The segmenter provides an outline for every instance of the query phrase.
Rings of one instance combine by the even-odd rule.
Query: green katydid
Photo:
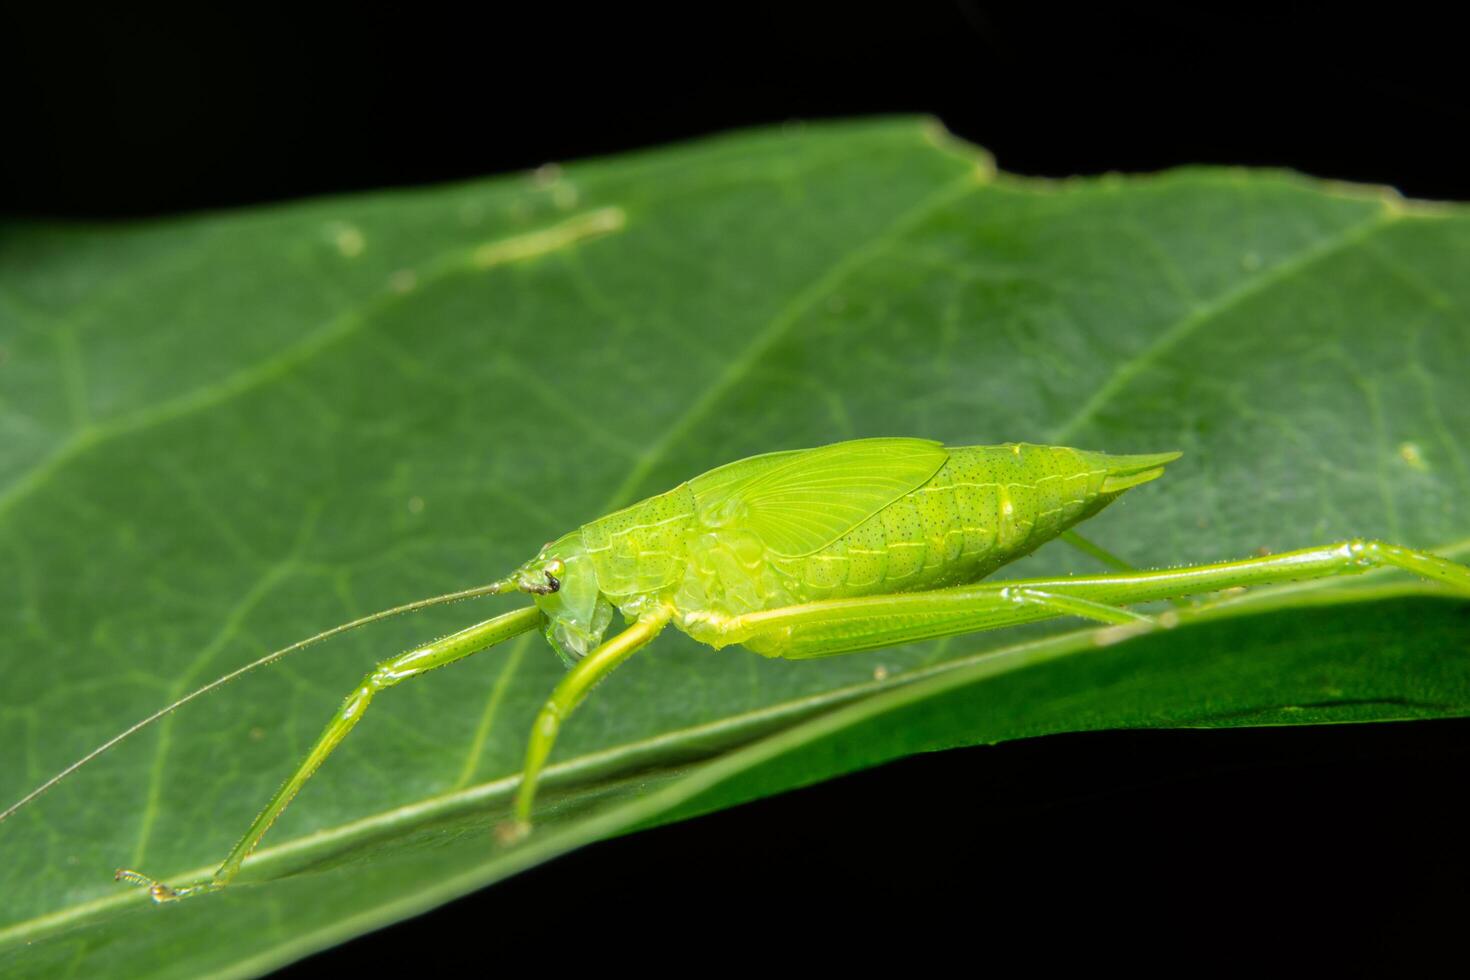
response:
[[[548,544],[510,575],[487,585],[403,605],[346,623],[273,653],[203,687],[131,727],[58,774],[0,815],[0,821],[126,736],[239,674],[341,632],[426,606],[488,594],[526,592],[535,602],[382,662],[347,698],[307,757],[266,806],[210,879],[177,889],[132,870],[118,870],[118,879],[147,886],[154,900],[164,901],[224,888],[298,791],[359,720],[377,692],[538,627],[569,668],[539,712],[530,735],[509,838],[529,831],[537,781],[563,723],[596,683],[656,637],[670,623],[714,649],[737,643],[767,657],[807,659],[1069,616],[1142,630],[1169,625],[1170,616],[1147,616],[1124,606],[1240,587],[1356,573],[1378,567],[1398,567],[1470,595],[1470,567],[1431,554],[1381,542],[1354,540],[1273,555],[1199,566],[984,584],[980,580],[1094,515],[1127,490],[1157,478],[1180,454],[1120,455],[1030,444],[954,447],[916,438],[874,438],[751,457],[716,468],[665,492],[593,521]],[[616,608],[629,625],[604,641]]]

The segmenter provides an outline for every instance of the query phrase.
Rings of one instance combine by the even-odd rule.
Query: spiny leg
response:
[[[1022,585],[1000,587],[996,596],[1000,601],[1018,606],[1032,606],[1047,610],[1051,616],[1075,616],[1115,625],[1126,625],[1132,623],[1153,623],[1153,618],[1120,607],[1058,592]]]
[[[605,642],[575,664],[557,685],[539,712],[532,727],[520,784],[515,801],[515,822],[502,830],[501,837],[508,842],[523,836],[529,830],[531,810],[539,776],[563,723],[594,686],[637,651],[652,641],[669,621],[671,611],[666,609],[649,618],[642,619],[615,637]]]
[[[1240,587],[1355,574],[1375,568],[1397,567],[1440,582],[1470,596],[1470,567],[1424,552],[1376,541],[1353,540],[1332,545],[1243,560],[1173,569],[971,585],[931,591],[816,602],[736,616],[721,626],[718,644],[739,643],[766,655],[796,659],[825,656],[920,640],[1024,624],[1069,613],[1103,620],[1100,609]],[[1070,610],[1065,603],[1084,603]]]
[[[1059,539],[1117,572],[1131,573],[1139,570],[1136,566],[1085,537],[1073,528],[1060,534]],[[1176,596],[1168,600],[1177,607],[1188,608],[1191,604],[1190,600]]]
[[[385,661],[368,674],[333,717],[306,759],[272,798],[209,881],[177,889],[133,870],[118,869],[115,879],[147,886],[153,899],[160,902],[221,889],[234,878],[246,857],[254,850],[267,831],[315,771],[359,721],[376,693],[434,668],[448,665],[540,625],[540,610],[533,606],[499,616]]]

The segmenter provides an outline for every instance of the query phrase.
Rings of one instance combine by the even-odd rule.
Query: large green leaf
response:
[[[1195,169],[1151,177],[1040,183],[994,175],[983,156],[918,121],[886,121],[752,134],[537,175],[119,227],[11,225],[0,236],[0,802],[8,802],[120,728],[205,680],[292,640],[379,606],[488,581],[577,523],[735,457],[865,435],[913,435],[960,443],[1027,439],[1121,452],[1185,451],[1163,480],[1131,492],[1087,530],[1139,564],[1201,562],[1367,534],[1462,554],[1470,537],[1467,400],[1457,394],[1470,356],[1470,212],[1277,174]],[[535,637],[386,694],[273,831],[234,889],[160,909],[110,879],[119,864],[185,880],[218,862],[363,671],[378,658],[505,606],[492,599],[394,620],[255,673],[126,743],[0,827],[0,967],[8,974],[250,974],[443,901],[589,841],[792,787],[911,752],[1064,730],[1435,717],[1470,713],[1465,606],[1404,577],[1371,575],[1349,583],[1260,590],[1162,633],[1111,644],[1071,622],[807,663],[768,662],[736,648],[715,654],[671,632],[599,689],[558,744],[539,830],[518,847],[497,844],[530,718],[562,668]],[[1096,567],[1080,553],[1056,544],[1015,568],[1030,575]]]

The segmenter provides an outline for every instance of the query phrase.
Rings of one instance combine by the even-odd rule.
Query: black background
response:
[[[1049,176],[1152,169],[1193,162],[1288,166],[1319,176],[1390,184],[1415,197],[1464,198],[1467,188],[1465,23],[1416,15],[1403,5],[1359,13],[1253,14],[1239,7],[1184,14],[936,3],[807,9],[792,5],[705,5],[698,14],[486,8],[439,12],[426,5],[355,9],[329,24],[307,22],[306,8],[255,7],[233,16],[68,11],[35,23],[0,23],[0,64],[9,75],[3,131],[15,136],[0,158],[4,212],[92,217],[151,214],[474,176],[663,143],[731,128],[805,118],[896,112],[932,112],[957,134],[989,148],[1006,171]]]
[[[253,7],[232,17],[69,12],[8,24],[0,40],[7,79],[0,212],[104,220],[476,176],[797,118],[925,111],[995,154],[1003,170],[1044,176],[1152,170],[1188,162],[1283,166],[1326,177],[1389,184],[1412,196],[1465,200],[1470,188],[1463,138],[1470,122],[1462,23],[1403,7],[1283,15],[1230,8],[1189,14],[938,3],[879,8],[709,5],[661,13],[605,8],[353,9],[331,24],[309,23],[303,9]],[[1156,959],[1184,972],[1227,961],[1274,971],[1290,964],[1420,973],[1465,925],[1470,858],[1460,787],[1470,755],[1470,723],[1070,736],[916,758],[692,822],[592,847],[439,910],[314,957],[286,971],[302,975],[360,966],[412,970],[460,962],[473,973],[630,968],[700,971],[743,962],[826,970],[902,957],[911,964],[979,971],[1018,953],[1040,969],[1061,956],[1128,964]],[[934,825],[914,833],[914,800]]]

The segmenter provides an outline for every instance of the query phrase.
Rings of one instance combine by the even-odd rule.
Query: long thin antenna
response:
[[[419,600],[387,609],[344,623],[275,651],[224,675],[193,691],[137,722],[68,766],[0,813],[1,823],[77,770],[135,733],[177,709],[246,673],[269,664],[303,648],[348,631],[395,616],[429,607],[501,592],[516,585],[512,579],[504,579],[487,585]]]

